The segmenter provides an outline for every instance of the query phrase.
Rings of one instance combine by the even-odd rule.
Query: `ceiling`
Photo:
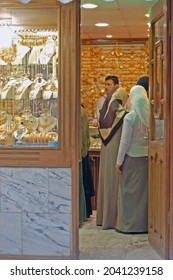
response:
[[[130,41],[136,40],[140,41],[142,39],[147,41],[148,35],[148,27],[147,25],[148,19],[145,15],[151,7],[160,0],[72,0],[66,1],[79,1],[81,4],[81,39],[86,42],[89,40],[95,40],[95,43],[98,39],[103,42],[112,42],[118,40],[128,39]],[[11,6],[19,5],[19,0],[5,0],[0,2],[2,6],[7,4]],[[82,5],[87,3],[98,4],[98,7],[93,9],[86,9],[82,8]],[[31,0],[30,4],[20,4],[24,7],[33,5],[39,1],[45,3],[49,0]],[[110,25],[106,27],[96,27],[95,24],[99,22],[105,22]],[[112,35],[112,39],[107,39],[105,35]],[[60,5],[66,5],[65,3]],[[35,24],[34,20],[32,24]],[[54,0],[56,3],[58,2]],[[51,13],[49,16],[51,17]]]
[[[112,0],[110,3],[105,0],[81,0],[81,5],[88,3],[97,4],[99,7],[92,9],[87,9],[81,8],[81,39],[88,40],[94,39],[96,40],[100,39],[107,40],[115,40],[124,39],[133,40],[148,39],[148,27],[147,25],[148,19],[145,15],[148,11],[158,0]],[[106,27],[96,27],[94,23],[99,23],[101,22],[105,22],[110,25]],[[111,39],[107,39],[106,36],[111,34],[113,36]]]

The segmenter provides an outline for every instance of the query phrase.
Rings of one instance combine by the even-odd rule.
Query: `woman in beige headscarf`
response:
[[[115,168],[117,155],[121,133],[121,128],[124,117],[126,113],[122,105],[124,105],[127,99],[127,95],[125,89],[121,88],[116,88],[116,79],[112,78],[112,76],[108,76],[108,78],[105,82],[105,87],[107,82],[108,91],[107,92],[107,96],[103,105],[99,112],[99,132],[102,142],[101,147],[100,160],[99,175],[99,179],[97,199],[97,207],[96,224],[103,227],[101,229],[106,229],[115,228],[116,223],[117,211],[117,201],[118,179]]]
[[[120,180],[118,204],[118,214],[116,228],[119,231],[125,233],[136,233],[147,232],[148,228],[148,214],[147,210],[148,206],[148,137],[149,115],[149,101],[147,97],[147,93],[143,86],[137,85],[130,90],[129,99],[131,110],[125,117],[123,122],[123,126],[121,139],[118,153],[116,169],[120,174]]]

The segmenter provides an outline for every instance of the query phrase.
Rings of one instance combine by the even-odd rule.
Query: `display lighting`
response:
[[[84,4],[81,6],[82,8],[91,9],[98,7],[99,6],[91,3],[86,3],[88,4]]]
[[[23,4],[27,4],[32,1],[30,0],[17,0],[21,3]]]
[[[65,4],[72,2],[74,0],[56,0],[59,2]]]
[[[110,24],[106,23],[96,23],[95,26],[102,27],[108,26]]]
[[[107,38],[112,38],[114,36],[110,35],[106,35]]]
[[[65,4],[66,4],[73,1],[74,0],[57,0],[57,1],[62,3]],[[30,0],[19,0],[17,1],[23,4],[27,4],[32,1]]]

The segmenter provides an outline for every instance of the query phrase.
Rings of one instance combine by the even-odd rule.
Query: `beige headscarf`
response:
[[[118,88],[112,95],[111,97],[107,96],[103,105],[99,112],[100,113],[99,120],[99,131],[101,139],[104,145],[106,146],[120,127],[122,125],[124,116],[125,116],[126,112],[123,106],[121,105],[124,105],[127,99],[127,94],[124,88]]]
[[[113,97],[114,95],[116,99],[121,101],[122,104],[121,104],[124,108],[125,103],[127,102],[128,96],[126,91],[123,87],[119,87],[113,94]]]

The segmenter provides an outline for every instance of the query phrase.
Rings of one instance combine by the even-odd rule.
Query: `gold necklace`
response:
[[[8,114],[0,114],[0,126],[4,125],[7,121],[8,120],[7,115]]]
[[[44,118],[44,120],[42,117],[42,121],[40,118],[39,127],[42,128],[44,129],[42,130],[46,130],[47,128],[52,129],[53,128],[52,125],[54,124],[55,120],[53,119],[48,118]]]

